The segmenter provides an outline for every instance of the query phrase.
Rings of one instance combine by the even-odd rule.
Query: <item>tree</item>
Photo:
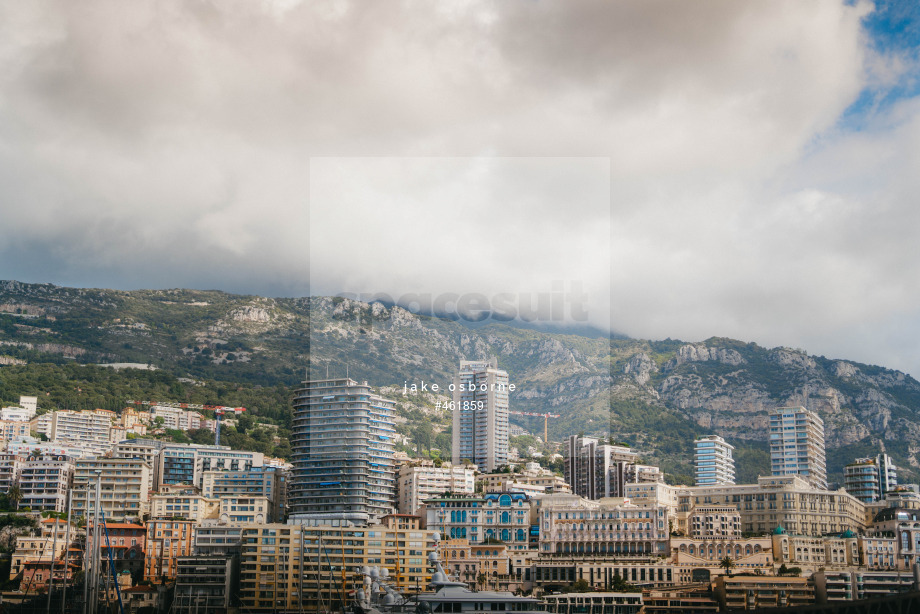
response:
[[[14,485],[9,488],[7,495],[9,501],[13,504],[14,509],[18,509],[19,502],[22,500],[23,496],[21,491],[18,485]]]
[[[634,585],[628,582],[622,577],[619,574],[615,573],[611,583],[611,589],[615,592],[641,592],[641,589]]]
[[[735,566],[735,561],[728,556],[726,556],[720,561],[719,566],[724,569],[725,569],[726,573],[730,575],[732,570]]]
[[[430,455],[432,442],[434,437],[434,432],[432,424],[428,421],[424,421],[413,428],[412,433],[412,437],[416,444],[416,451],[420,457],[422,448],[426,448]]]
[[[485,587],[485,586],[488,581],[488,577],[486,573],[482,572],[480,572],[477,577],[477,583],[480,587],[481,588]]]
[[[255,420],[252,416],[245,414],[240,414],[236,419],[236,428],[237,432],[241,433],[245,433],[249,430],[253,428],[255,424]]]
[[[576,592],[580,593],[592,591],[589,582],[583,578],[578,580],[572,584],[568,588],[569,592]]]

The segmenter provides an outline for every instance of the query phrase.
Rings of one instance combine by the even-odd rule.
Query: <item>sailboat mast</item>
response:
[[[64,563],[64,579],[62,597],[62,614],[65,614],[66,610],[67,578],[69,570],[69,557],[70,535],[72,508],[72,496],[68,496],[67,519],[67,524],[65,532]]]

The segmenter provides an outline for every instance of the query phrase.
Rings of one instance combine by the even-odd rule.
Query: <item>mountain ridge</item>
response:
[[[778,406],[803,405],[817,411],[826,421],[830,478],[841,480],[842,465],[858,456],[888,451],[911,480],[920,472],[920,384],[906,373],[853,361],[831,359],[790,348],[770,348],[717,336],[699,342],[587,337],[490,323],[473,327],[404,310],[337,297],[287,298],[180,289],[131,291],[72,288],[0,280],[0,355],[7,362],[152,363],[176,376],[242,382],[259,386],[298,385],[309,366],[317,374],[348,372],[379,387],[422,381],[450,382],[460,360],[495,357],[518,385],[513,410],[559,413],[564,417],[549,422],[551,439],[579,433],[609,436],[638,448],[646,461],[659,463],[675,482],[692,479],[692,437],[715,431],[736,445],[739,479],[747,481],[769,470],[766,425],[767,411]],[[542,435],[542,419],[513,416],[511,421]]]

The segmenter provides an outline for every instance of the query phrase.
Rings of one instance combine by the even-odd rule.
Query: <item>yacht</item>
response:
[[[365,578],[365,588],[357,591],[353,614],[407,614],[478,613],[515,612],[521,614],[543,613],[544,609],[538,599],[518,596],[506,591],[471,591],[467,583],[451,580],[441,564],[436,550],[429,555],[429,560],[436,568],[430,584],[432,591],[404,597],[385,583],[388,576],[386,569],[366,568],[364,572]]]

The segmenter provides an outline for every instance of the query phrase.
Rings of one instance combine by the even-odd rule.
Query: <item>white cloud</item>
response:
[[[918,108],[913,101],[877,111],[857,134],[837,122],[865,87],[886,87],[912,74],[908,60],[871,51],[860,21],[871,6],[838,2],[478,2],[220,2],[175,0],[124,3],[112,0],[16,2],[0,1],[0,274],[29,280],[127,287],[181,285],[284,294],[302,291],[311,265],[314,285],[330,291],[342,282],[395,293],[441,271],[433,287],[472,287],[467,261],[432,252],[439,235],[423,233],[431,225],[449,227],[460,202],[505,224],[500,242],[491,234],[463,233],[475,264],[495,263],[485,288],[523,288],[561,278],[584,278],[601,288],[612,266],[612,318],[615,328],[637,336],[698,338],[727,335],[882,363],[920,373],[915,254]],[[312,263],[306,237],[338,232],[322,207],[308,209],[311,176],[332,171],[330,160],[341,160],[340,175],[323,175],[328,190],[351,177],[350,215],[400,239],[386,257],[314,243]],[[608,159],[610,242],[598,246],[596,217],[577,210],[580,202],[596,213],[598,188],[577,174]],[[562,175],[499,161],[543,158],[577,160]],[[424,177],[380,174],[397,160],[425,161],[433,173]],[[436,196],[440,207],[405,212]],[[362,156],[390,162],[361,165]],[[456,248],[461,234],[443,239]],[[410,266],[422,247],[427,255]]]

